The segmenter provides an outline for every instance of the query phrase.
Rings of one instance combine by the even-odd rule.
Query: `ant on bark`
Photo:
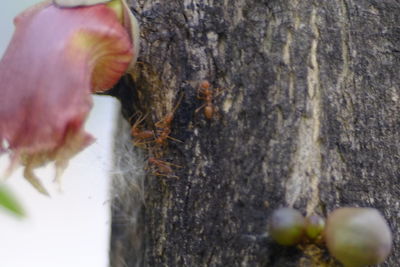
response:
[[[183,96],[183,93],[182,93],[175,106],[172,111],[168,113],[159,121],[155,123],[155,127],[158,128],[157,131],[157,136],[155,136],[155,140],[154,141],[156,144],[163,145],[165,144],[167,139],[170,139],[179,142],[183,142],[179,140],[171,137],[172,136],[169,136],[171,132],[171,124],[173,120],[174,116],[175,113],[182,100]]]
[[[157,171],[153,172],[152,174],[159,176],[165,176],[170,177],[179,178],[178,176],[174,175],[172,175],[173,171],[172,167],[173,167],[181,168],[181,166],[168,162],[157,159],[153,157],[151,157],[148,159],[148,163],[157,167]]]
[[[183,97],[183,93],[179,99],[177,103],[171,112],[167,113],[162,119],[155,123],[156,130],[141,130],[139,126],[145,119],[148,115],[140,115],[136,121],[131,128],[131,134],[135,140],[134,145],[144,144],[153,142],[160,145],[165,145],[167,138],[179,142],[183,142],[170,136],[171,130],[171,124],[173,120],[176,111]],[[151,141],[146,141],[153,137],[155,139]]]
[[[167,138],[179,142],[183,142],[170,136],[171,130],[171,125],[174,118],[175,113],[181,102],[184,94],[182,93],[173,109],[169,112],[161,119],[154,124],[155,129],[151,130],[142,130],[140,125],[146,118],[148,114],[144,115],[140,112],[133,115],[134,116],[138,113],[137,119],[131,128],[131,134],[134,139],[134,145],[154,143],[160,146],[151,146],[147,147],[152,155],[156,154],[148,159],[148,164],[152,166],[153,174],[159,176],[163,176],[179,178],[178,176],[173,175],[173,167],[181,168],[181,166],[168,162],[156,159],[162,155],[161,146],[166,144]],[[153,138],[153,141],[148,139]]]
[[[204,114],[207,119],[210,120],[212,119],[216,109],[212,102],[215,97],[219,95],[222,91],[219,91],[215,94],[213,90],[210,88],[211,86],[209,82],[205,80],[201,82],[197,90],[197,98],[203,100],[204,100],[204,102],[200,107],[195,110],[195,113],[199,112],[200,110],[204,108]]]
[[[138,112],[139,116],[138,118],[132,126],[131,129],[131,135],[134,139],[134,145],[144,144],[146,140],[152,138],[154,135],[153,131],[149,130],[141,130],[139,127],[140,124],[144,121],[147,116],[148,115],[141,115],[141,112]]]
[[[155,151],[159,150],[161,146],[166,144],[167,138],[179,142],[183,142],[170,136],[171,130],[171,125],[174,118],[175,113],[181,102],[184,94],[182,93],[173,109],[169,112],[161,119],[155,123],[156,130],[153,132],[154,138],[153,142],[160,147],[155,147]],[[155,175],[160,176],[164,176],[178,178],[180,177],[173,175],[173,168],[171,167],[176,167],[181,168],[181,166],[168,162],[160,160],[154,157],[150,157],[148,160],[148,163],[154,166],[157,170],[152,173]],[[161,156],[156,153],[156,157]]]

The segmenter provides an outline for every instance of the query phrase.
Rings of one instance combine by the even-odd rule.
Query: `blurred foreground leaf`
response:
[[[3,185],[0,185],[0,206],[1,206],[15,215],[19,217],[24,217],[25,213],[21,205],[17,199],[7,187]]]

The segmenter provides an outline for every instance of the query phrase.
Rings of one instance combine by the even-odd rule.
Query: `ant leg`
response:
[[[198,108],[195,110],[195,113],[197,113],[208,104],[206,103],[203,104]]]
[[[133,118],[134,117],[138,114],[142,114],[142,112],[140,111],[138,111],[134,113],[129,117],[128,121],[131,123]],[[141,117],[141,115],[138,116]]]
[[[178,168],[184,168],[182,166],[169,162],[159,160],[161,163],[166,165],[171,166]]]
[[[135,113],[129,118],[130,123],[131,121],[131,119],[137,114],[141,114],[138,117],[138,118],[132,126],[132,128],[137,126],[146,119],[146,118],[149,114],[148,112],[146,115],[142,115],[142,112],[139,111]]]
[[[150,141],[137,142],[133,142],[133,145],[136,146],[140,147],[140,145],[144,145],[149,144],[154,142],[154,140],[150,140]]]
[[[163,118],[161,119],[154,124],[155,127],[158,128],[165,128],[165,124],[164,126],[165,122],[165,118]]]
[[[184,93],[183,91],[180,95],[180,96],[175,106],[172,111],[172,114],[176,114],[175,113],[178,107],[182,101],[184,94]]]
[[[215,97],[219,95],[225,91],[227,89],[225,88],[223,89],[219,88],[214,89],[217,91],[215,95],[213,96]]]
[[[175,175],[168,174],[164,174],[157,172],[152,172],[152,174],[156,176],[160,176],[164,177],[171,178],[179,179],[179,177]]]
[[[174,163],[169,162],[165,161],[152,158],[150,158],[148,159],[152,162],[149,162],[155,165],[164,165],[171,166],[179,168],[183,168],[182,166],[174,164]]]
[[[167,138],[172,140],[176,142],[184,143],[184,142],[178,139],[174,138],[170,136],[167,136]]]

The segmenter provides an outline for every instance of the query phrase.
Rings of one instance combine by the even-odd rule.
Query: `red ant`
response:
[[[180,167],[178,168],[182,167],[165,161],[159,160],[153,157],[150,157],[148,160],[149,164],[151,164],[157,166],[158,170],[158,171],[153,173],[154,175],[163,176],[173,177],[178,178],[178,177],[174,175],[170,175],[173,173],[173,170],[171,166]]]
[[[158,128],[157,133],[158,134],[155,138],[154,142],[161,145],[165,144],[165,143],[168,138],[175,141],[181,142],[183,142],[179,140],[171,137],[169,135],[171,132],[171,124],[173,120],[174,116],[175,113],[182,100],[183,96],[183,94],[181,94],[181,95],[175,106],[172,111],[168,113],[159,121],[155,123],[155,127]]]
[[[142,141],[146,141],[145,140],[153,137],[154,136],[153,131],[149,130],[141,130],[138,126],[147,116],[148,115],[141,116],[140,114],[138,118],[136,121],[132,126],[131,129],[131,134],[133,138],[134,136],[135,141],[134,143],[135,145],[143,143]]]
[[[197,91],[197,98],[203,100],[204,100],[204,104],[203,104],[198,108],[195,111],[195,113],[199,112],[200,110],[204,108],[204,114],[206,118],[210,120],[213,116],[216,109],[212,103],[214,97],[220,94],[222,92],[216,92],[218,93],[214,95],[214,91],[210,88],[211,86],[209,82],[205,80],[201,82]]]

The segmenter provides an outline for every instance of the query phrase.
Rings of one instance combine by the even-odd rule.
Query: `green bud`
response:
[[[336,258],[347,267],[359,267],[376,264],[383,262],[390,252],[392,244],[392,235],[387,223],[383,217],[376,209],[370,208],[341,208],[332,212],[328,217],[325,232],[325,236],[328,248],[332,256]]]
[[[305,227],[306,235],[311,239],[315,239],[319,236],[320,236],[325,226],[325,221],[321,216],[313,214],[313,215],[307,217],[305,223]]]
[[[278,244],[287,246],[294,245],[300,242],[304,234],[305,224],[305,220],[300,212],[291,208],[281,208],[276,210],[275,210],[271,216],[269,224],[269,231],[271,236]]]

